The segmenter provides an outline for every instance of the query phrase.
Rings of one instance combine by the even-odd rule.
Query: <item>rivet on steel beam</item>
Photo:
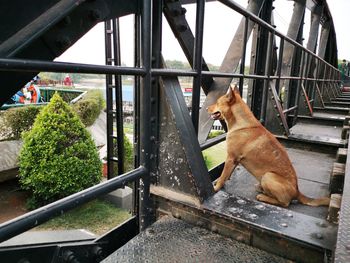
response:
[[[181,219],[181,215],[177,212],[172,214],[174,215],[173,216],[178,219]]]
[[[61,22],[62,25],[65,26],[69,26],[67,25],[71,24],[71,20],[70,16],[67,16],[63,18]]]
[[[186,14],[187,10],[185,9],[187,8],[181,7],[180,11],[181,9],[181,15],[182,15]]]
[[[101,12],[97,10],[91,10],[89,13],[88,18],[89,16],[90,20],[95,21],[100,19],[101,17]]]
[[[316,233],[316,238],[319,239],[323,239],[323,235],[320,233]]]
[[[240,242],[244,241],[244,236],[242,235],[238,235],[236,239],[236,240]]]
[[[183,24],[182,25],[178,25],[177,28],[180,32],[183,32],[187,30],[188,28],[188,26]]]
[[[322,222],[318,224],[319,226],[324,228],[328,226],[327,225],[325,222]]]
[[[196,225],[200,227],[203,227],[204,226],[204,222],[202,221],[197,221]]]
[[[104,259],[103,250],[100,246],[95,246],[94,248],[93,246],[92,252],[94,256],[96,261],[99,262],[103,260]]]
[[[153,123],[156,121],[156,117],[152,116],[150,120],[151,120],[152,124]]]
[[[212,232],[217,233],[218,233],[218,229],[216,225],[212,225],[211,230]]]
[[[156,101],[157,100],[153,97],[151,97],[151,102],[153,105]]]
[[[64,49],[65,48],[69,47],[71,45],[71,41],[68,37],[64,36],[62,36],[58,38],[57,39],[55,42],[57,47]]]
[[[77,259],[76,258],[74,254],[71,250],[66,250],[63,254],[63,262],[70,263],[76,262]]]

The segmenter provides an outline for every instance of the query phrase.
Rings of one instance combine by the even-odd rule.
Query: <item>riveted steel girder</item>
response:
[[[221,96],[225,94],[233,78],[216,78],[211,86],[204,103],[200,111],[199,120],[199,124],[198,139],[201,143],[205,141],[209,133],[213,123],[213,121],[208,114],[206,110],[207,107],[212,104]],[[220,67],[220,72],[227,72],[232,73],[238,66],[241,59],[242,53],[242,41],[244,37],[245,18],[243,17],[232,40],[228,50]],[[264,0],[250,0],[246,10],[256,15],[258,14],[263,4]],[[248,24],[247,34],[250,35],[254,25],[254,23],[250,21]]]
[[[32,1],[24,8],[17,8],[23,5],[23,1],[17,0],[11,1],[2,1],[0,4],[0,32],[2,32],[0,39],[0,57],[5,58],[13,58],[30,59],[51,61],[59,56],[71,46],[94,26],[99,22],[137,12],[137,1],[110,0],[80,1],[65,0],[59,1],[44,1],[36,0]],[[17,91],[23,87],[25,83],[31,80],[38,72],[23,72],[19,73],[7,72],[0,72],[0,76],[2,83],[7,88],[3,92],[0,98],[0,106],[4,103]]]

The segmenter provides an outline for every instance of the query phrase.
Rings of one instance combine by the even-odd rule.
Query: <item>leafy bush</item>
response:
[[[82,190],[100,182],[101,176],[101,163],[94,142],[82,123],[67,103],[63,101],[59,95],[55,94],[48,105],[44,108],[37,117],[31,130],[23,135],[23,146],[19,157],[20,165],[20,182],[23,188],[32,192],[32,204],[36,206],[45,204]]]
[[[89,126],[93,124],[97,117],[99,116],[100,110],[99,106],[97,101],[93,99],[86,99],[79,101],[73,105],[74,112],[75,111],[85,126]]]
[[[133,145],[125,135],[124,133],[124,172],[126,172],[130,171],[134,169],[134,160],[133,149]],[[114,150],[113,151],[114,156],[118,156],[117,140],[115,139],[113,139]],[[118,164],[115,162],[114,161],[113,170],[115,175],[118,175]]]
[[[72,90],[72,88],[71,87],[67,88],[63,87],[60,87],[59,90],[54,89],[56,88],[50,89],[48,89],[44,91],[40,91],[43,93],[41,94],[42,96],[46,95],[46,98],[50,98],[56,93],[58,93],[64,101],[68,103],[74,99],[81,94],[79,93],[81,92],[69,92],[66,90]]]
[[[22,132],[27,131],[31,128],[37,115],[41,110],[43,106],[27,106],[23,107],[13,108],[1,112],[1,117],[0,115],[1,120],[0,129],[1,137],[9,139],[20,139]]]
[[[44,106],[35,106],[27,105],[29,106],[18,107],[9,109],[0,113],[0,138],[8,140],[11,139],[17,140],[20,139],[22,133],[30,130],[38,113],[39,113]],[[73,105],[73,109],[78,115],[81,120],[86,127],[92,125],[99,115],[101,110],[105,107],[105,102],[102,95],[101,91],[97,90],[88,91],[84,98]],[[71,98],[67,101],[69,101],[73,98]]]
[[[73,108],[80,118],[85,126],[89,126],[92,125],[99,115],[101,110],[104,108],[104,100],[100,91],[98,90],[91,90],[93,91],[88,91],[86,95],[80,100],[73,105]]]
[[[213,161],[209,155],[207,153],[203,152],[202,151],[203,158],[205,162],[207,169],[211,169],[213,166]]]
[[[208,136],[208,139],[213,138],[214,138],[225,133],[225,131],[223,130],[213,130],[215,131],[211,131]]]

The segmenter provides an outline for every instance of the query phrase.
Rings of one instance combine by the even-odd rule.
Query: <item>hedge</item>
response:
[[[124,172],[126,172],[130,171],[134,169],[134,160],[133,145],[130,141],[126,136],[124,133]],[[117,141],[116,139],[113,139],[113,155],[117,157],[118,156],[118,152]],[[118,174],[118,163],[114,162],[113,163],[113,168],[114,176],[117,176]]]
[[[25,106],[27,107],[12,108],[1,112],[0,119],[1,119],[0,126],[0,133],[2,138],[11,139],[19,139],[22,132],[27,131],[31,128],[37,115],[41,110],[44,106]]]
[[[36,207],[56,200],[82,190],[100,182],[102,174],[101,162],[95,145],[91,137],[78,117],[67,103],[63,101],[59,95],[55,94],[48,105],[40,112],[36,119],[32,128],[29,132],[24,133],[23,140],[23,146],[19,156],[20,176],[20,183],[22,187],[32,193],[32,206]]]
[[[0,113],[0,140],[5,139],[7,140],[12,139],[17,140],[21,138],[21,132],[29,131],[32,126],[37,115],[44,106],[23,106],[25,107],[12,108],[7,110]],[[105,107],[105,103],[101,91],[97,90],[89,90],[85,96],[79,101],[73,105],[73,109],[78,115],[81,120],[85,126],[91,126],[98,117],[101,111]]]
[[[73,103],[73,108],[80,118],[85,126],[89,126],[93,124],[94,122],[98,117],[101,111],[105,106],[105,103],[100,90],[90,90],[92,91],[88,91],[86,95],[80,100],[74,104]]]

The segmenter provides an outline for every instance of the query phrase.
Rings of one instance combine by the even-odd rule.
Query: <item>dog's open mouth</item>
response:
[[[211,114],[211,118],[214,120],[217,120],[221,118],[221,112],[217,111],[218,112],[215,112]]]

